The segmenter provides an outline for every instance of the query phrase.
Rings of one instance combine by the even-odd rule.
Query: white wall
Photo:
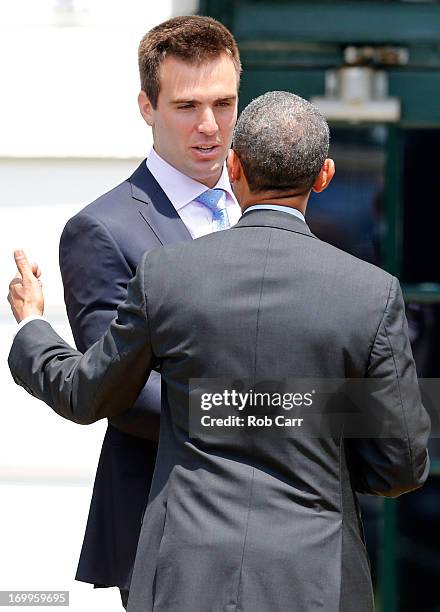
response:
[[[72,214],[128,176],[147,153],[151,144],[151,135],[138,113],[136,99],[138,91],[137,48],[140,38],[150,27],[174,14],[195,11],[197,2],[193,0],[152,2],[147,0],[36,0],[4,0],[0,5],[0,56],[2,60],[2,92],[0,104],[0,295],[5,296],[0,301],[0,383],[2,392],[0,438],[0,589],[69,589],[71,596],[70,609],[76,611],[120,610],[119,597],[113,590],[96,590],[73,580],[87,514],[92,485],[105,424],[82,427],[63,420],[12,382],[6,362],[15,325],[6,300],[7,286],[14,273],[13,248],[23,248],[43,269],[47,314],[60,334],[72,341],[64,310],[62,287],[58,267],[58,242],[63,225]]]
[[[93,480],[105,427],[104,421],[85,428],[62,419],[48,407],[30,396],[12,381],[6,361],[15,325],[5,298],[0,302],[0,387],[2,391],[0,444],[0,589],[52,589],[69,590],[71,595],[70,608],[76,611],[92,610],[119,610],[119,598],[115,590],[97,590],[73,581],[87,516]],[[60,334],[72,343],[72,338],[65,314],[62,285],[58,267],[58,240],[66,220],[86,204],[128,176],[140,160],[94,159],[18,159],[0,159],[0,210],[0,285],[6,297],[8,282],[15,272],[12,254],[14,248],[21,247],[42,267],[46,302],[46,315]]]
[[[0,163],[0,182],[2,194],[0,210],[1,246],[0,286],[6,296],[8,282],[15,272],[12,254],[14,248],[23,247],[31,259],[38,262],[43,272],[47,316],[61,334],[72,343],[72,338],[65,313],[62,284],[58,266],[58,241],[65,222],[86,204],[128,176],[140,160],[52,159],[2,159]],[[0,380],[3,397],[10,408],[3,412],[3,424],[1,431],[6,435],[0,447],[0,478],[17,469],[21,472],[26,468],[49,475],[64,470],[77,478],[91,480],[95,466],[99,445],[96,441],[103,434],[104,422],[85,428],[61,419],[50,410],[13,384],[6,365],[6,359],[15,325],[7,301],[3,299],[0,308]],[[44,445],[36,432],[43,432],[49,440]],[[81,446],[81,455],[76,451]]]

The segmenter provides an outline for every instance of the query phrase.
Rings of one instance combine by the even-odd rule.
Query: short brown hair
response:
[[[138,55],[141,88],[146,94],[154,108],[156,108],[160,89],[159,71],[161,62],[170,55],[189,63],[196,64],[201,64],[217,57],[223,53],[229,55],[234,64],[237,74],[237,81],[239,81],[241,69],[238,47],[232,34],[223,24],[210,17],[192,15],[175,17],[164,22],[151,29],[142,39],[139,46]]]

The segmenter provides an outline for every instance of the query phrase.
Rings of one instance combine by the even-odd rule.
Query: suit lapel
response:
[[[141,164],[129,179],[131,185],[132,195],[133,199],[137,201],[141,217],[146,222],[162,244],[172,243],[193,240],[191,235],[172,204],[156,180],[148,169],[144,160]]]

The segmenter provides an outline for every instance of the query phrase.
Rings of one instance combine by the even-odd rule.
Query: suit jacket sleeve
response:
[[[392,424],[392,432],[399,431],[399,437],[382,437],[349,440],[348,445],[354,467],[352,474],[356,490],[365,493],[394,497],[421,486],[427,478],[429,471],[429,459],[427,449],[427,444],[430,431],[430,419],[422,404],[418,384],[416,370],[410,344],[403,297],[398,280],[393,278],[385,310],[371,350],[367,373],[367,377],[371,379],[378,378],[383,392],[378,397],[378,407],[385,422]]]
[[[84,213],[73,217],[67,224],[60,239],[60,267],[63,280],[67,313],[77,348],[81,351],[85,351],[100,338],[116,314],[117,306],[123,302],[127,294],[127,283],[133,277],[133,272],[126,260],[119,246],[105,225],[93,216]],[[160,390],[161,380],[159,373],[153,371],[133,406],[121,415],[112,419],[112,424],[124,432],[149,439],[157,439],[161,396]]]
[[[117,315],[104,335],[83,354],[72,348],[43,320],[31,320],[15,335],[8,361],[11,372],[16,383],[22,386],[30,393],[50,406],[60,415],[72,421],[83,424],[92,423],[104,417],[115,417],[134,403],[146,381],[154,364],[154,357],[151,348],[144,287],[144,266],[142,261],[135,276],[129,284],[127,290],[127,299],[118,308]]]

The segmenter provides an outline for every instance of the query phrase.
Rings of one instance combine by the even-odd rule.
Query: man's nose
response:
[[[215,115],[211,108],[205,108],[202,112],[199,122],[198,129],[199,132],[208,135],[214,135],[218,131],[218,127]]]

